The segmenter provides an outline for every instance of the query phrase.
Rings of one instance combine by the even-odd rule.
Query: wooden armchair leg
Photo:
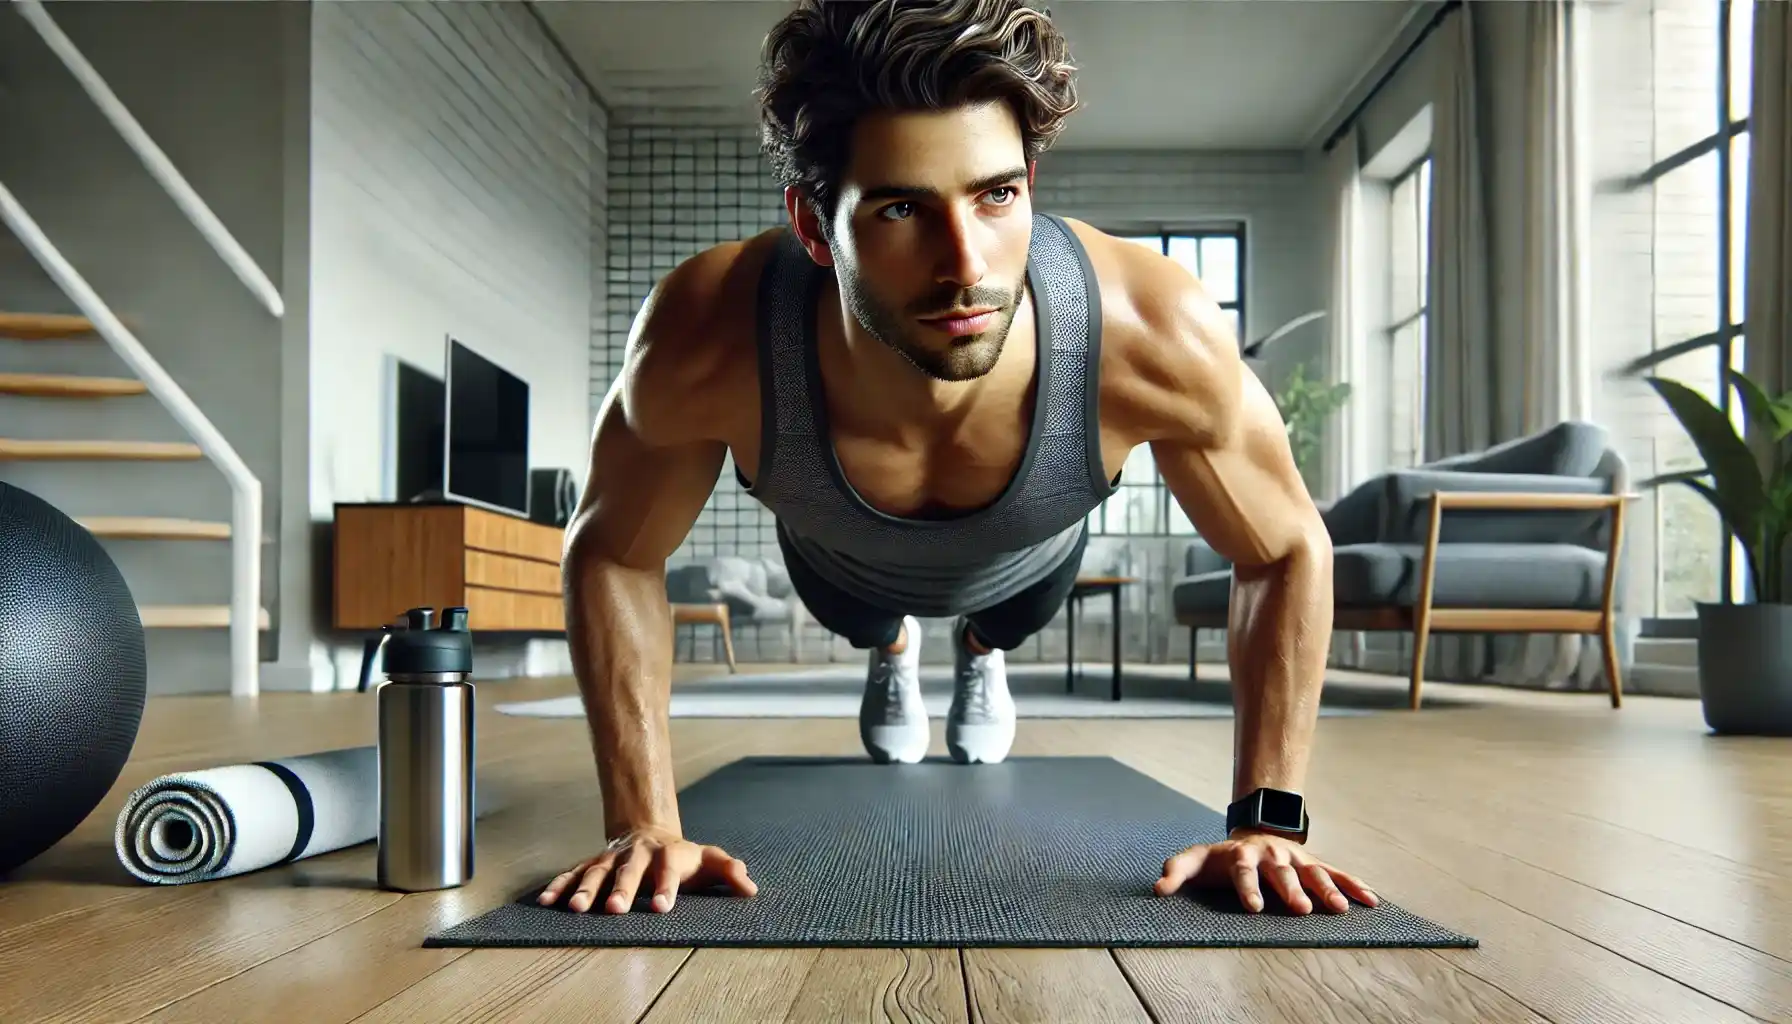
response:
[[[737,666],[734,648],[732,643],[730,619],[729,615],[723,614],[719,621],[720,634],[723,644],[727,664],[731,673],[737,672]]]
[[[1611,705],[1614,709],[1622,707],[1622,686],[1615,627],[1611,617],[1606,618],[1600,636],[1605,673],[1607,678]]]
[[[1415,616],[1414,641],[1409,687],[1410,710],[1418,710],[1421,706],[1421,695],[1430,624],[1429,608],[1421,608]]]
[[[1430,523],[1420,571],[1419,587],[1414,607],[1414,644],[1410,686],[1410,708],[1415,711],[1420,708],[1424,666],[1429,636],[1435,577],[1436,560],[1443,505],[1441,494],[1433,494],[1430,506]]]

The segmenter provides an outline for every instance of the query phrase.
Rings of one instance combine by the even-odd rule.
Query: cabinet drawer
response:
[[[559,566],[545,562],[468,549],[466,553],[465,582],[468,587],[481,587],[549,595],[558,598],[562,592]]]
[[[468,586],[465,591],[470,627],[475,633],[487,630],[548,631],[563,631],[565,627],[564,602],[558,597]]]
[[[465,543],[470,548],[551,563],[557,566],[561,560],[564,533],[563,529],[470,507],[464,510]]]

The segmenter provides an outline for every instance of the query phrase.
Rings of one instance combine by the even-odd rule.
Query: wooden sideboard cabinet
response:
[[[564,529],[463,504],[343,503],[334,507],[333,574],[333,626],[342,630],[377,630],[413,607],[467,607],[470,627],[476,632],[565,633],[565,620],[561,581],[561,561]]]

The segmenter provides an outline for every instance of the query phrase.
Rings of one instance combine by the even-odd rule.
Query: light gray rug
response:
[[[1233,715],[1229,682],[1211,679],[1188,680],[1186,665],[1126,665],[1123,670],[1122,701],[1111,701],[1111,666],[1095,663],[1087,664],[1074,693],[1065,693],[1065,668],[1060,664],[1009,664],[1009,684],[1019,718],[1225,718]],[[675,683],[671,703],[672,718],[857,718],[866,678],[865,666],[840,664],[810,669],[797,668],[773,673],[729,675]],[[1321,716],[1362,715],[1406,706],[1405,689],[1328,681]],[[523,717],[584,718],[580,697],[572,696],[496,705],[500,713]],[[952,690],[950,665],[923,666],[922,677],[923,700],[931,717],[942,718],[947,714]]]

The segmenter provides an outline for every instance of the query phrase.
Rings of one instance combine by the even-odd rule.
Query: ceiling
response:
[[[1070,121],[1058,148],[1286,149],[1304,147],[1395,37],[1415,4],[1410,0],[1049,0],[1049,10],[1070,41],[1085,110]],[[679,121],[753,124],[752,90],[760,44],[771,25],[789,8],[785,0],[558,0],[536,3],[536,9],[615,112],[676,109]]]

